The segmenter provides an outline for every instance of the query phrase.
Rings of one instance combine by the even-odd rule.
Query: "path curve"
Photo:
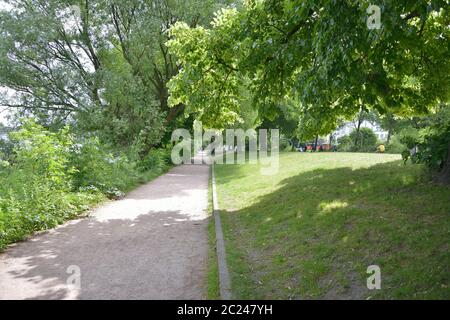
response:
[[[95,210],[90,217],[71,221],[60,227],[12,246],[0,255],[0,299],[205,299],[208,250],[207,219],[209,166],[205,165],[183,165],[174,168],[164,175],[130,193],[122,200],[107,203]],[[81,274],[79,289],[75,278],[67,285],[68,278],[72,275],[76,275],[78,266]]]

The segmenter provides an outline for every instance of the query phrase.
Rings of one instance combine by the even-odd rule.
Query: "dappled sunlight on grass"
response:
[[[260,175],[258,166],[239,166],[238,175],[233,179],[233,166],[216,166],[216,172],[220,204],[222,213],[235,295],[239,298],[310,298],[344,296],[350,298],[364,298],[368,296],[386,298],[425,297],[448,297],[444,287],[450,281],[444,267],[449,261],[447,251],[436,248],[443,248],[449,241],[448,231],[450,203],[444,200],[450,198],[450,190],[430,183],[425,177],[421,166],[403,164],[398,155],[325,153],[315,154],[286,153],[280,155],[280,171],[276,176],[266,177]],[[368,291],[365,286],[366,268],[372,264],[381,265],[385,290],[376,293]],[[419,279],[416,283],[410,279]]]
[[[348,203],[344,201],[334,200],[335,201],[327,202],[328,203],[324,202],[319,204],[318,209],[319,210],[318,214],[319,216],[322,215],[329,213],[336,210],[337,209],[345,208],[348,207]]]

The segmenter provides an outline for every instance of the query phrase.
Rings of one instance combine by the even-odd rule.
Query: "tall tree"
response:
[[[191,28],[186,24],[176,24],[171,30],[173,38],[168,44],[183,66],[183,71],[170,82],[172,102],[185,101],[189,108],[215,114],[221,109],[225,120],[238,110],[236,99],[240,82],[248,77],[256,103],[267,113],[276,112],[277,101],[283,100],[286,95],[298,97],[304,109],[314,114],[320,114],[325,107],[329,115],[353,117],[360,109],[359,102],[367,108],[376,109],[383,113],[389,110],[398,114],[425,112],[435,106],[437,102],[448,99],[449,76],[448,45],[448,8],[445,1],[384,1],[380,2],[382,23],[380,30],[369,29],[366,24],[369,1],[278,1],[272,0],[258,1],[248,0],[242,9],[230,8],[217,13],[211,29],[201,27]]]
[[[371,15],[367,13],[371,1],[297,0],[288,1],[268,0],[246,0],[242,8],[230,8],[218,12],[210,29],[200,27],[192,28],[185,24],[176,24],[171,30],[172,38],[169,42],[169,47],[178,58],[183,67],[181,71],[169,84],[171,95],[170,100],[174,105],[182,101],[192,112],[200,112],[206,121],[225,123],[239,115],[239,86],[243,83],[249,83],[254,101],[261,113],[270,116],[278,111],[279,102],[289,97],[298,99],[301,113],[305,119],[303,126],[322,127],[319,122],[336,124],[341,118],[352,119],[363,107],[367,110],[376,110],[382,114],[389,112],[399,115],[423,114],[434,110],[439,103],[448,101],[450,92],[449,28],[450,20],[448,1],[441,0],[427,1],[407,1],[389,0],[379,1],[381,16],[381,29],[369,28],[367,22]]]
[[[174,0],[45,0],[8,0],[11,9],[0,12],[0,65],[2,69],[0,76],[0,86],[9,88],[14,95],[1,97],[0,106],[19,109],[23,114],[32,114],[39,117],[48,124],[70,121],[84,130],[101,132],[103,137],[118,145],[136,145],[143,155],[164,138],[164,133],[179,120],[183,122],[183,104],[169,109],[166,82],[180,70],[164,43],[169,39],[167,31],[176,21],[185,21],[192,27],[206,23],[213,12],[226,1]]]

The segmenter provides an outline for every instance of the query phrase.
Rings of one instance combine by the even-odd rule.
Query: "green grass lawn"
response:
[[[428,181],[424,168],[418,165],[404,165],[399,155],[335,153],[280,153],[280,172],[274,176],[261,176],[258,165],[216,165],[218,195],[226,241],[227,257],[232,279],[232,290],[235,298],[252,299],[313,299],[317,298],[334,299],[406,299],[450,298],[450,255],[449,251],[450,229],[450,188],[434,185]],[[378,265],[381,269],[381,290],[368,290],[366,286],[368,265]]]

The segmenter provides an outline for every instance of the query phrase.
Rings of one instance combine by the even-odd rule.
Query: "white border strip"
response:
[[[212,176],[212,187],[213,207],[213,211],[215,223],[216,245],[218,265],[220,297],[224,300],[231,300],[231,283],[228,269],[226,261],[225,243],[223,233],[219,211],[218,199],[217,198],[215,177],[214,166],[214,162],[211,166]]]

